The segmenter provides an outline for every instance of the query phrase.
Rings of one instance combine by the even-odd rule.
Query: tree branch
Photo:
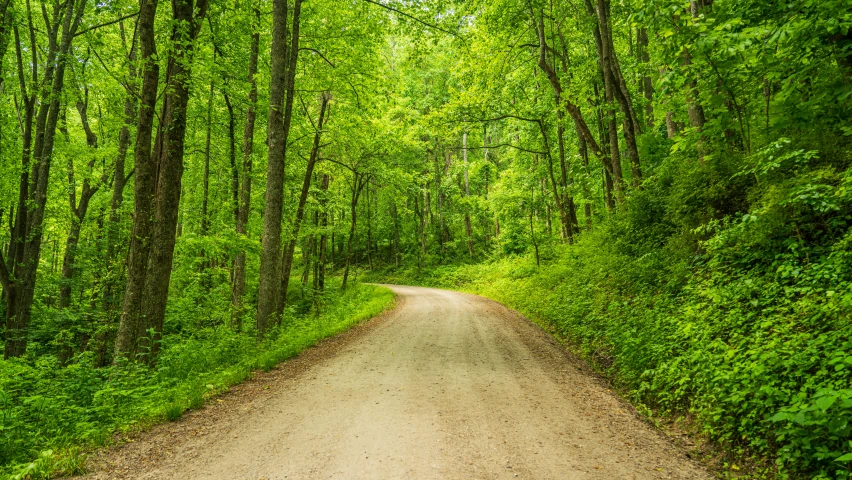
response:
[[[547,152],[531,150],[511,144],[505,143],[503,144],[489,144],[488,146],[478,147],[474,147],[468,146],[466,150],[479,150],[506,147],[512,148],[527,153],[543,155],[547,155]],[[464,147],[451,147],[452,150],[462,150]]]
[[[378,1],[370,0],[364,0],[365,2],[376,5],[380,7],[388,10],[410,19],[425,26],[448,34],[457,38],[461,38],[459,34],[454,32],[449,31],[438,26],[433,24],[431,24],[412,15],[404,12],[393,7],[389,5],[384,4]]]
[[[127,19],[137,16],[139,13],[138,11],[131,14],[126,15],[114,20],[93,26],[87,28],[78,32],[74,35],[75,37],[81,35],[99,28],[115,24]]]
[[[307,51],[311,51],[317,54],[327,63],[333,68],[337,67],[326,57],[318,50],[313,48],[307,47],[300,47],[299,50],[301,51],[305,50]]]

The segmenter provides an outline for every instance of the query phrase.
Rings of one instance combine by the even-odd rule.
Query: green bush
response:
[[[782,139],[750,157],[708,158],[704,166],[673,155],[663,160],[643,191],[635,192],[625,209],[571,245],[553,246],[540,267],[531,253],[495,259],[482,264],[390,271],[386,280],[458,289],[488,296],[515,308],[569,342],[587,360],[611,378],[635,402],[672,418],[688,415],[703,434],[739,457],[776,460],[773,469],[779,477],[852,478],[852,228],[852,178],[844,162],[820,159],[815,152]]]

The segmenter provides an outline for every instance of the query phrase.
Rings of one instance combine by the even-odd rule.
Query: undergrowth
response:
[[[26,359],[0,360],[0,466],[0,478],[17,479],[49,478],[53,475],[72,475],[82,473],[87,449],[108,443],[114,434],[142,425],[179,418],[185,411],[201,407],[205,400],[248,378],[254,370],[267,370],[327,337],[332,336],[387,309],[393,302],[393,292],[383,287],[355,284],[340,294],[336,291],[325,299],[318,296],[289,308],[280,328],[268,336],[265,342],[257,343],[254,331],[235,332],[224,325],[206,327],[187,336],[177,333],[164,335],[162,352],[154,369],[132,361],[127,365],[96,368],[91,351],[76,356],[67,366],[61,366],[55,357],[40,356],[33,362]]]
[[[748,475],[759,477],[852,479],[852,213],[852,175],[846,167],[847,151],[820,159],[816,153],[783,139],[748,158],[710,157],[704,166],[675,156],[664,159],[642,191],[635,192],[623,209],[581,235],[572,245],[542,241],[539,266],[531,248],[524,254],[512,254],[517,237],[503,236],[491,259],[478,264],[392,269],[373,276],[387,283],[411,283],[462,290],[490,297],[522,312],[567,341],[574,349],[621,388],[639,408],[673,419],[688,418],[702,436],[721,446],[739,465],[730,462],[728,474],[742,476],[741,461],[755,466]]]

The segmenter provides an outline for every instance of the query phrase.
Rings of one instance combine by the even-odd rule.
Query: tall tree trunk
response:
[[[231,168],[231,194],[232,212],[234,217],[235,225],[239,216],[240,172],[237,164],[236,155],[236,122],[234,109],[227,92],[224,91],[223,96],[228,114],[229,163]]]
[[[605,96],[602,96],[599,89],[599,84],[595,83],[594,86],[595,97],[597,101],[596,116],[598,130],[600,137],[600,145],[609,151],[609,134],[608,125],[605,121],[604,112],[604,105],[606,105]],[[608,158],[602,161],[603,167],[603,182],[604,199],[607,211],[611,212],[615,209],[614,193],[614,189],[611,160]]]
[[[126,282],[121,317],[115,343],[115,360],[125,357],[134,358],[138,348],[137,339],[144,333],[141,309],[151,238],[154,204],[154,192],[156,181],[157,163],[151,152],[151,147],[159,78],[159,68],[156,49],[154,24],[158,0],[140,0],[140,10],[137,27],[139,34],[141,60],[142,64],[142,80],[134,157],[134,212]]]
[[[691,126],[698,130],[699,134],[698,146],[699,161],[703,164],[705,155],[704,148],[704,138],[702,133],[706,122],[705,113],[702,105],[700,101],[700,93],[697,86],[697,75],[694,73],[688,73],[686,93],[686,98],[688,118]],[[693,18],[697,18],[701,11],[702,1],[691,0],[690,3],[690,12]],[[688,48],[684,48],[683,52],[682,63],[688,72],[692,63],[692,59]]]
[[[605,83],[606,100],[609,107],[610,147],[617,198],[620,204],[624,199],[624,188],[623,179],[618,151],[617,130],[615,124],[616,113],[612,105],[613,99],[618,102],[623,113],[623,133],[628,156],[631,166],[633,184],[637,189],[641,182],[641,173],[636,136],[639,130],[636,118],[625,82],[621,73],[614,47],[612,38],[609,0],[597,0],[595,13],[598,19],[596,37],[596,41]]]
[[[529,219],[529,223],[531,239],[534,249],[537,266],[540,266],[540,260],[539,247],[537,239],[535,234],[534,223],[535,212],[534,201],[534,187],[530,189],[531,196],[530,200]]]
[[[295,82],[295,69],[298,57],[300,36],[299,32],[302,0],[295,0],[293,9],[292,32],[288,53],[287,0],[273,0],[273,26],[271,56],[270,104],[268,126],[268,159],[266,192],[258,290],[257,321],[258,338],[262,338],[278,310],[277,306],[285,303],[280,301],[282,277],[279,267],[281,260],[280,249],[283,208],[283,190],[288,137],[291,124]]]
[[[59,25],[55,25],[49,39],[46,73],[43,82],[51,88],[43,88],[36,124],[36,132],[30,183],[32,188],[28,193],[28,200],[25,207],[26,222],[20,245],[16,248],[22,248],[21,263],[14,263],[14,275],[6,275],[4,291],[12,287],[14,291],[10,292],[16,305],[12,306],[7,305],[6,336],[4,347],[4,358],[21,357],[26,351],[37,272],[41,251],[42,231],[53,152],[54,139],[61,107],[60,102],[64,85],[65,73],[73,39],[78,28],[87,2],[83,0],[69,0],[64,3],[65,11],[62,15],[59,1],[54,3],[53,19],[62,20],[61,41],[57,44]],[[32,49],[36,48],[33,34]]]
[[[2,0],[0,3],[0,58],[5,58],[5,54],[11,39],[10,33],[12,29],[13,13],[12,7],[14,1],[10,0]]]
[[[306,239],[307,246],[303,241],[302,253],[304,268],[301,278],[302,288],[306,287],[310,280],[310,272],[313,265],[312,260],[316,246],[315,237],[312,235]]]
[[[590,147],[604,165],[605,185],[605,196],[608,208],[612,210],[612,187],[609,173],[612,169],[611,164],[601,146],[596,142],[577,105],[562,96],[562,88],[560,80],[554,68],[548,60],[549,52],[553,51],[547,44],[544,28],[544,14],[537,16],[534,11],[529,10],[536,24],[536,28],[539,42],[539,54],[538,65],[545,74],[554,91],[556,104],[565,108],[573,120],[579,136],[583,138],[586,148]],[[563,220],[563,227],[567,237],[568,229],[564,225],[573,225],[575,230],[577,225],[575,204],[565,188],[565,197],[558,197],[557,204],[560,209],[560,215]],[[600,52],[601,42],[599,28],[594,29],[596,44]],[[563,184],[567,186],[567,163],[563,162],[561,164],[564,180]],[[563,43],[563,53],[562,62],[563,68],[567,69],[567,61]],[[594,14],[591,3],[586,0],[586,5],[590,14]],[[563,116],[560,109],[558,113],[558,118],[561,124]],[[599,131],[601,127],[600,111],[598,111]],[[564,157],[564,145],[562,145],[561,156]],[[560,142],[564,141],[561,133],[560,133]]]
[[[137,211],[136,217],[153,213],[145,272],[140,275],[143,285],[142,292],[138,340],[145,339],[146,343],[140,346],[148,354],[147,361],[154,363],[159,349],[159,340],[163,327],[177,231],[180,198],[186,123],[186,109],[189,97],[191,58],[195,42],[207,9],[207,0],[199,0],[197,4],[190,0],[176,0],[173,4],[172,13],[174,24],[172,35],[173,48],[168,58],[166,78],[167,92],[164,98],[151,162],[153,175],[150,182],[144,185],[151,190],[139,193],[152,196],[149,210]]]
[[[119,211],[122,206],[125,186],[128,180],[125,176],[125,165],[127,153],[131,138],[130,129],[135,125],[137,112],[137,102],[139,94],[139,90],[136,66],[136,52],[138,44],[138,33],[140,29],[136,28],[132,39],[128,56],[129,72],[129,80],[125,87],[125,94],[123,116],[123,122],[119,133],[116,158],[114,168],[108,225],[106,234],[108,269],[108,279],[104,285],[103,302],[104,308],[111,317],[118,305],[117,292],[120,288],[120,282],[113,273],[117,263],[113,260],[118,256],[116,251],[119,247],[118,235],[121,221]],[[107,338],[102,338],[100,345],[105,346]],[[123,39],[124,24],[120,24]],[[104,352],[98,357],[106,357]]]
[[[240,197],[235,229],[237,234],[242,236],[246,235],[251,203],[252,172],[253,164],[252,160],[255,124],[257,113],[257,100],[258,94],[256,78],[258,64],[259,44],[260,12],[257,6],[253,7],[254,21],[249,60],[249,71],[248,78],[250,86],[243,138],[243,159],[241,175],[242,183],[240,190]],[[241,249],[237,254],[234,261],[232,300],[233,305],[231,322],[233,329],[239,329],[242,316],[244,312],[243,300],[246,282],[246,251]]]
[[[15,275],[23,259],[23,249],[25,238],[27,203],[29,195],[29,177],[36,93],[34,88],[29,95],[23,66],[24,62],[22,43],[17,22],[12,24],[15,42],[16,62],[20,91],[24,112],[21,119],[22,141],[21,169],[16,207],[10,210],[9,223],[10,237],[7,253],[8,260],[4,258],[0,248],[0,274],[5,302],[5,325],[7,329],[16,322],[17,312],[19,284]],[[35,56],[37,50],[31,10],[27,3],[27,12],[32,60],[29,62],[32,69],[31,78],[35,84],[38,78],[38,63]]]
[[[320,142],[328,107],[331,97],[328,92],[324,92],[320,99],[321,106],[311,151],[306,170],[295,216],[292,226],[291,237],[284,252],[282,260],[281,284],[277,311],[279,315],[283,314],[287,299],[287,293],[295,248],[304,214],[304,209],[309,191],[314,168],[319,156]]]
[[[610,150],[610,163],[612,175],[612,181],[615,193],[616,203],[621,204],[624,200],[624,185],[620,157],[618,135],[616,120],[616,112],[614,108],[613,95],[613,86],[611,81],[608,81],[605,86],[605,96],[607,108],[607,115],[606,130],[608,134],[608,143]]]
[[[555,203],[559,211],[562,228],[563,238],[570,243],[573,239],[574,229],[566,208],[563,197],[560,193],[556,178],[554,173],[553,160],[550,151],[550,146],[545,128],[543,122],[539,121],[538,124],[544,145],[544,154],[548,169],[548,174],[550,181]],[[560,155],[564,155],[564,145],[560,138],[559,145],[561,150]],[[560,133],[562,129],[557,129]]]
[[[545,73],[556,92],[561,93],[562,89],[558,78],[555,72],[547,60],[547,53],[550,48],[547,44],[544,29],[544,19],[543,13],[537,16],[530,6],[530,14],[532,19],[535,23],[539,42],[539,58],[538,62],[539,66]],[[560,96],[562,105],[575,122],[585,138],[589,146],[597,157],[604,161],[606,154],[593,136],[586,122],[578,105],[570,100],[569,98]]]

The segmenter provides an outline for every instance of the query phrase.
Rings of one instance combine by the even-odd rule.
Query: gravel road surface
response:
[[[631,407],[620,400],[583,363],[528,320],[493,301],[463,293],[416,287],[390,286],[397,294],[397,308],[344,334],[324,342],[274,370],[257,376],[181,419],[134,436],[130,442],[101,451],[90,459],[91,478],[265,480],[296,479],[654,479],[662,478],[703,479],[711,476],[664,436],[642,421]]]

